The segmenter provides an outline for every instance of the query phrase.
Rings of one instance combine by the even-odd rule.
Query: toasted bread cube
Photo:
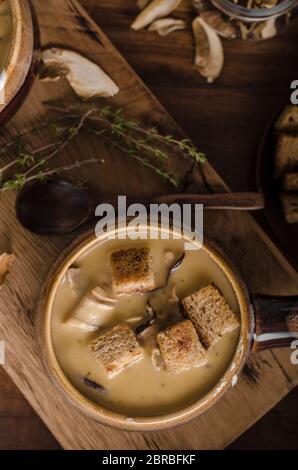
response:
[[[293,192],[289,193],[282,193],[280,194],[280,198],[285,218],[287,223],[292,224],[297,224],[298,222],[298,192]]]
[[[291,173],[286,173],[283,177],[282,186],[285,191],[298,191],[298,171]]]
[[[112,282],[113,290],[116,295],[127,295],[135,293],[140,293],[152,290],[155,288],[154,274],[152,268],[152,257],[149,248],[143,247],[145,248],[132,248],[115,252],[111,256],[112,278]]]
[[[208,349],[212,347],[214,343],[218,341],[223,335],[233,330],[239,326],[239,321],[237,317],[233,312],[218,289],[213,284],[209,284],[183,300],[182,303],[186,314],[193,324],[204,347]]]
[[[287,323],[288,330],[295,335],[297,332],[298,334],[298,318],[296,312],[293,312],[288,314],[286,319]]]
[[[200,342],[199,338],[193,325],[189,320],[187,320],[177,323],[163,331],[160,332],[157,337],[157,341],[160,348],[161,354],[165,364],[166,370],[171,373],[178,373],[185,370],[202,365],[206,360],[206,351]]]
[[[278,177],[282,176],[286,172],[295,170],[298,165],[298,135],[292,135],[284,133],[279,133],[276,145],[275,166],[275,176]]]
[[[279,117],[274,126],[277,131],[290,132],[294,133],[298,133],[298,107],[295,105],[287,105],[283,110]]]
[[[143,350],[137,341],[135,335],[129,326],[123,323],[115,326],[99,336],[90,344],[91,350],[94,356],[104,369],[109,378],[112,378],[120,373],[127,367],[139,362],[143,357]]]

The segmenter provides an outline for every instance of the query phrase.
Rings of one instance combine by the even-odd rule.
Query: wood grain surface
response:
[[[298,37],[297,22],[274,38],[266,41],[258,41],[224,40],[225,62],[223,73],[210,87],[196,72],[192,66],[194,51],[190,25],[194,13],[190,5],[192,0],[183,0],[179,9],[174,12],[173,16],[185,19],[188,26],[186,30],[178,31],[166,37],[161,37],[156,34],[144,31],[134,32],[129,29],[131,22],[138,12],[135,0],[80,0],[82,4],[111,40],[150,89],[166,107],[168,111],[193,140],[208,153],[208,159],[233,191],[255,189],[255,176],[257,152],[261,136],[268,122],[279,108],[289,101],[290,91],[290,84],[298,75],[297,45]]]
[[[289,363],[290,350],[269,351],[251,357],[245,371],[235,388],[207,414],[191,423],[166,432],[150,433],[127,433],[98,425],[73,410],[60,396],[48,380],[41,365],[34,335],[34,314],[40,288],[52,263],[76,235],[52,239],[33,236],[21,228],[13,216],[14,195],[10,195],[1,201],[0,216],[0,249],[15,253],[17,259],[5,285],[0,294],[0,337],[5,341],[7,353],[6,370],[64,448],[71,449],[121,449],[125,448],[164,449],[222,448],[242,433],[292,389],[298,382],[298,369]],[[61,44],[78,49],[100,64],[117,82],[122,90],[113,102],[124,107],[127,114],[147,124],[156,122],[162,129],[179,134],[179,129],[163,108],[137,77],[99,29],[75,0],[51,0],[47,2],[35,0],[34,4],[40,19],[43,44]],[[205,216],[205,232],[225,249],[237,266],[252,291],[280,294],[297,294],[298,275],[250,216],[228,212],[217,212]],[[63,161],[70,161],[94,152],[104,156],[106,163],[96,172],[84,169],[80,174],[74,173],[72,178],[87,179],[91,186],[103,192],[143,196],[169,190],[156,176],[132,163],[122,156],[108,152],[96,142],[82,138],[65,152]],[[66,83],[56,84],[36,83],[26,104],[8,128],[9,133],[17,132],[43,116],[45,112],[41,100],[69,95]],[[212,95],[219,85],[209,88],[191,70],[188,63],[184,73],[191,75],[193,92],[185,105],[185,115],[193,112],[194,99],[190,97],[200,93],[200,108],[203,114],[213,103]],[[212,141],[220,142],[226,157],[233,148],[233,118],[230,123],[230,134],[222,135],[219,124],[209,108],[208,134]],[[203,180],[201,172],[197,172],[192,190],[206,192],[206,184],[215,191],[227,189],[210,165],[206,165]],[[100,15],[94,2],[87,2],[98,23],[111,20],[107,13],[109,2],[102,1]],[[194,123],[197,143],[205,150],[206,128]],[[180,175],[187,170],[186,164],[173,157],[171,167]],[[135,12],[134,2],[127,2],[124,16]],[[191,53],[190,40],[183,31],[186,52]],[[147,32],[138,41],[151,41]],[[136,45],[135,33],[129,32],[128,36]],[[38,142],[44,135],[37,135],[33,138]],[[123,11],[118,0],[119,14]]]

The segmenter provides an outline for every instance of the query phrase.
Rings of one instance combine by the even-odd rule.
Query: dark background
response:
[[[129,26],[137,12],[135,0],[83,0],[81,2],[144,81],[152,90],[183,129],[207,155],[209,161],[234,191],[256,190],[256,166],[258,146],[266,125],[278,108],[289,102],[290,84],[294,79],[298,79],[298,27],[297,23],[275,38],[260,42],[232,41],[224,43],[226,55],[225,66],[222,76],[212,85],[208,85],[192,68],[193,51],[192,38],[189,28],[192,15],[188,2],[184,1],[176,15],[188,21],[188,30],[174,33],[162,39],[155,33],[129,31]],[[58,444],[4,371],[0,367],[0,449],[59,449]],[[275,408],[230,446],[231,449],[298,449],[298,387]]]

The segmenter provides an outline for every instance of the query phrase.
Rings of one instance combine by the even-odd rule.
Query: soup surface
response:
[[[73,263],[75,276],[71,279],[67,270],[55,293],[51,318],[52,341],[56,357],[64,373],[75,388],[92,401],[128,417],[155,416],[178,410],[205,395],[220,379],[230,364],[234,356],[239,338],[239,328],[226,334],[207,351],[207,361],[199,367],[194,367],[176,374],[168,373],[163,366],[158,367],[152,363],[152,352],[156,347],[156,335],[149,334],[142,339],[141,344],[145,352],[144,357],[137,363],[125,368],[122,372],[112,378],[108,378],[102,367],[94,357],[89,345],[101,332],[122,322],[127,322],[133,330],[140,322],[140,318],[145,315],[148,299],[160,318],[164,317],[162,328],[184,319],[173,307],[173,296],[183,298],[198,290],[201,286],[212,281],[220,290],[235,314],[239,315],[239,308],[235,294],[225,274],[211,258],[204,249],[185,251],[185,256],[179,268],[172,272],[165,287],[154,292],[121,296],[117,297],[112,310],[101,312],[98,329],[94,331],[85,331],[70,321],[80,298],[94,285],[111,286],[110,255],[116,251],[133,247],[149,247],[151,251],[156,285],[163,285],[169,271],[167,256],[168,252],[179,258],[184,251],[184,244],[182,240],[160,240],[104,240],[100,242]],[[86,384],[86,378],[102,386],[103,390],[95,389]]]

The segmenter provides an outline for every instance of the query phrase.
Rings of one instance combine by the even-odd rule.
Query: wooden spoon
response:
[[[52,179],[42,183],[34,181],[26,185],[19,194],[16,201],[16,214],[18,219],[23,226],[32,232],[43,235],[60,235],[72,232],[95,217],[95,208],[101,203],[107,203],[117,207],[117,197],[104,197],[75,186],[66,180]],[[127,205],[134,203],[141,203],[147,206],[152,203],[192,203],[203,204],[205,209],[254,210],[264,209],[264,201],[262,193],[225,193],[223,194],[175,194],[155,196],[149,200],[127,198]]]

